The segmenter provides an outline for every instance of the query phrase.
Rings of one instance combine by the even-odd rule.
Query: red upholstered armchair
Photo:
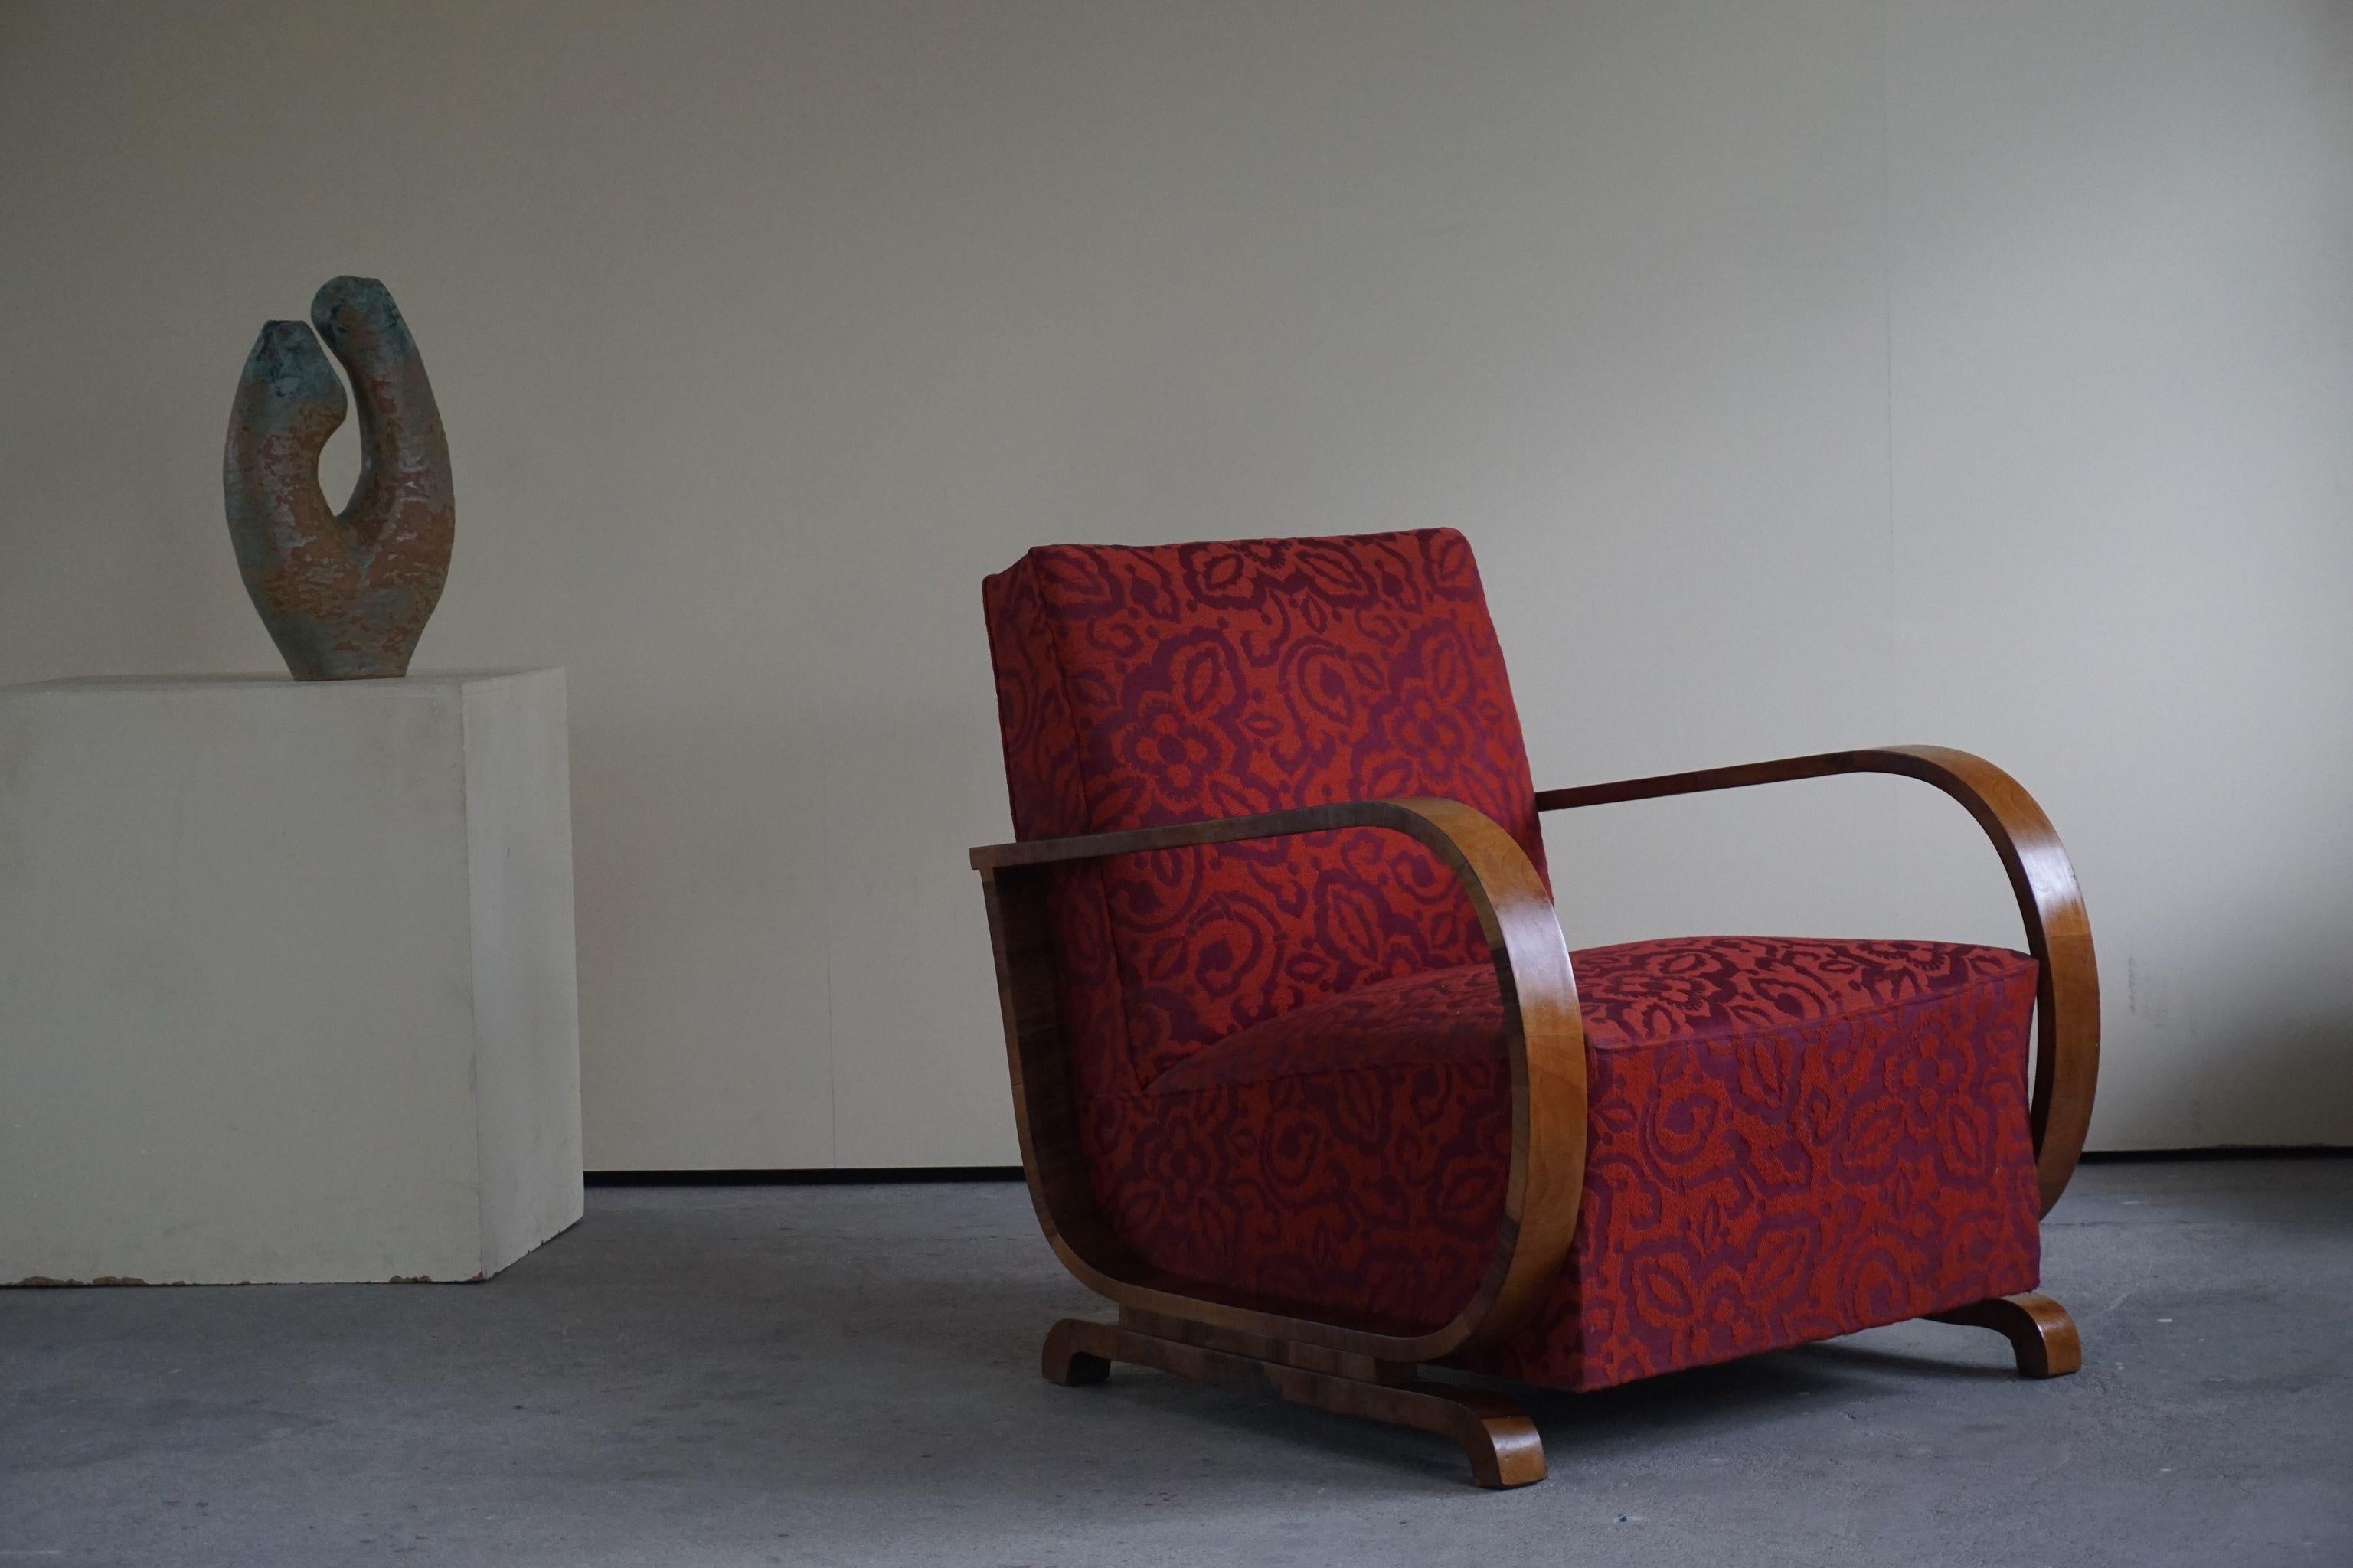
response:
[[[1045,1374],[1060,1383],[1097,1382],[1120,1360],[1451,1436],[1485,1486],[1524,1485],[1546,1473],[1534,1426],[1487,1385],[1419,1378],[1426,1363],[1581,1391],[1924,1316],[2002,1331],[2030,1377],[2076,1370],[2075,1328],[2039,1283],[2039,1217],[2060,1196],[2081,1151],[2096,1075],[2097,986],[2088,925],[2068,860],[2043,814],[2007,774],[1969,754],[1923,746],[1844,752],[1538,794],[1467,542],[1444,530],[1343,538],[1032,551],[984,589],[1017,842],[972,852],[986,889],[1027,1176],[1045,1233],[1073,1273],[1120,1308],[1117,1324],[1066,1319],[1047,1336]],[[1567,952],[1537,826],[1538,812],[1858,771],[1904,773],[1952,795],[1986,829],[2019,897],[2031,953],[1923,942],[1695,937]]]

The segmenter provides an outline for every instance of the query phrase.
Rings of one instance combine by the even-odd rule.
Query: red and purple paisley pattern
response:
[[[1472,556],[1460,533],[1443,530],[1356,537],[1142,548],[1060,546],[1037,549],[985,585],[1018,836],[1028,837],[1111,831],[1369,798],[1441,795],[1472,805],[1508,829],[1542,869],[1542,849],[1520,731]],[[1089,973],[1106,978],[1117,1003],[1071,1024],[1087,1082],[1139,1089],[1185,1057],[1247,1026],[1376,981],[1484,958],[1486,942],[1451,874],[1430,851],[1401,835],[1368,829],[1117,858],[1065,883],[1061,933]]]
[[[2023,954],[1946,944],[1716,937],[1629,944],[1573,956],[1588,1041],[1589,1158],[1577,1241],[1546,1311],[1478,1367],[1560,1387],[1588,1388],[1837,1334],[2033,1286],[2038,1268],[2035,1183],[2025,1111],[2025,1054],[2037,970]],[[1492,1258],[1508,1158],[1511,1095],[1495,978],[1469,905],[1436,858],[1400,836],[1358,831],[1110,861],[1065,872],[1054,889],[1062,986],[1094,1183],[1113,1225],[1150,1262],[1187,1278],[1397,1322],[1432,1326],[1458,1310]],[[1437,795],[1465,800],[1501,822],[1544,868],[1516,719],[1467,545],[1441,531],[1349,539],[1034,551],[987,589],[1017,834],[1027,839],[1383,795]]]

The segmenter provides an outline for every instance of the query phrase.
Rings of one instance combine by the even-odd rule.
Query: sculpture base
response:
[[[0,1283],[461,1280],[492,1274],[577,1219],[582,1210],[575,971],[564,675],[554,670],[319,684],[272,679],[82,680],[0,689]]]

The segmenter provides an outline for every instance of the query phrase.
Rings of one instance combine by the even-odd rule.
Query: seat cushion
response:
[[[1577,1241],[1547,1309],[1525,1331],[1473,1364],[1536,1383],[1583,1389],[1810,1341],[2033,1287],[2039,1266],[2034,1171],[2026,1120],[2026,1051],[2038,969],[2031,957],[2000,949],[1939,944],[1707,936],[1591,949],[1572,955],[1588,1042],[1589,1151]],[[1146,1258],[1169,1271],[1236,1289],[1413,1325],[1442,1323],[1465,1301],[1491,1259],[1508,1162],[1511,1096],[1495,975],[1481,963],[1388,980],[1256,1024],[1174,1065],[1137,1094],[1106,1097],[1091,1108],[1088,1132],[1100,1192],[1115,1226]]]

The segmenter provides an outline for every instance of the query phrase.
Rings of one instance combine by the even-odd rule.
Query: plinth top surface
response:
[[[561,666],[521,668],[423,672],[395,679],[305,681],[282,674],[133,675],[70,677],[0,688],[0,694],[184,691],[187,690],[385,691],[459,688],[563,674]]]

